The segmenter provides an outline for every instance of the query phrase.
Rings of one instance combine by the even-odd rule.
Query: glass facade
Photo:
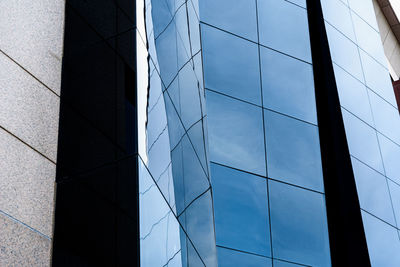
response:
[[[357,210],[351,219],[359,218],[372,266],[400,266],[400,210],[400,118],[390,80],[371,0],[321,0],[323,16],[319,18],[328,44],[315,38],[315,6],[321,7],[319,1],[293,0],[205,0],[103,0],[98,5],[71,1],[67,4],[67,16],[61,111],[58,179],[54,263],[59,266],[72,254],[71,264],[79,263],[115,266],[255,266],[335,266],[338,246],[347,246],[331,236],[336,229],[335,208],[352,203],[332,204],[332,193],[352,194],[348,188],[332,188],[331,178],[342,173],[341,167],[326,149],[326,142],[336,140],[331,136],[342,130],[347,154],[340,155],[349,163]],[[333,77],[340,103],[335,103],[342,128],[326,133],[326,125],[335,125],[335,118],[322,113],[323,89],[318,81],[321,74]],[[328,45],[331,71],[319,70],[318,47]],[[80,234],[87,238],[80,245],[72,246]],[[66,235],[69,226],[77,235]],[[74,211],[81,219],[70,219]],[[89,256],[82,256],[90,245]],[[327,173],[334,166],[334,174]]]
[[[398,220],[396,216],[399,200],[398,190],[400,185],[397,178],[398,172],[400,120],[393,89],[389,75],[373,7],[372,1],[350,0],[346,1],[334,0],[321,0],[330,49],[348,143],[358,194],[370,259],[372,266],[398,266],[400,262],[398,255],[400,243],[398,233]]]

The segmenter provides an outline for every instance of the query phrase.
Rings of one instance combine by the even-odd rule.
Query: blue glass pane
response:
[[[393,207],[397,222],[400,222],[400,185],[397,184],[389,180],[389,182],[388,180],[391,195]]]
[[[278,260],[274,260],[273,263],[274,267],[294,267],[303,266],[305,265],[300,265],[296,264],[283,261]]]
[[[330,25],[327,23],[325,23],[326,30],[328,38],[332,61],[344,69],[360,81],[364,80],[358,49],[356,45],[349,39]]]
[[[208,91],[207,90],[206,96],[208,123],[210,157],[212,161],[265,176],[265,158],[262,113],[262,109],[246,103]]]
[[[365,77],[366,85],[371,89],[382,97],[387,101],[393,105],[397,106],[392,83],[391,82],[389,73],[387,69],[386,69],[372,58],[360,49],[360,54],[363,68]]]
[[[330,257],[329,241],[326,216],[324,195],[277,182],[269,181],[270,211],[271,220],[273,253],[274,257],[290,261],[313,266],[331,266]]]
[[[375,120],[375,124],[377,131],[378,131],[385,135],[398,144],[400,144],[400,118],[398,109],[397,109],[384,100],[373,92],[369,91],[372,112]]]
[[[357,187],[358,196],[361,208],[371,213],[385,221],[394,225],[395,225],[395,220],[392,207],[391,200],[386,179],[386,177],[380,174],[367,166],[356,159],[352,158],[352,164]]]
[[[268,177],[284,181],[293,184],[323,192],[323,181],[320,152],[318,128],[310,124],[303,122],[269,111],[265,111],[266,142],[267,144],[267,159]]]
[[[340,101],[340,105],[348,110],[369,124],[373,126],[373,120],[366,86],[362,83],[353,77],[336,64],[334,64],[334,69],[337,87],[339,95]],[[333,0],[338,1],[340,0]]]
[[[291,0],[288,2],[291,2],[300,6],[306,8],[306,0]]]
[[[178,222],[162,196],[144,165],[140,160],[139,162],[139,191],[140,217],[140,256],[141,266],[145,267],[162,266],[166,264],[175,257],[181,248],[180,235],[181,231]],[[180,261],[182,259],[175,259]]]
[[[202,24],[203,63],[204,69],[205,87],[238,98],[257,104],[261,105],[261,94],[258,49],[257,45],[243,39],[208,26]]]
[[[371,266],[400,266],[400,243],[398,234],[397,230],[393,227],[372,216],[367,213],[362,211],[363,223],[366,236],[370,259],[371,261]]]
[[[355,32],[359,46],[371,56],[376,60],[385,66],[387,65],[387,60],[384,53],[380,33],[373,28],[362,19],[358,16],[353,13],[352,14]]]
[[[355,41],[355,37],[352,20],[350,15],[350,11],[347,5],[346,5],[340,0],[323,0],[321,1],[324,17],[324,19],[332,25],[346,36],[354,41]]]
[[[376,31],[380,31],[377,25],[376,18],[373,5],[371,0],[347,0],[351,9],[354,11],[370,25],[376,29]]]
[[[257,42],[258,39],[257,32],[256,0],[235,0],[234,5],[231,0],[202,0],[199,2],[200,6],[200,10],[201,20],[207,23],[227,31]]]
[[[311,52],[308,25],[307,12],[305,9],[286,1],[268,0],[258,0],[258,13],[259,27],[260,43],[264,45],[309,62],[311,62]]]
[[[268,211],[267,188],[266,179],[217,165],[212,164],[211,169],[213,190],[216,232],[217,245],[228,247],[265,256],[270,256],[270,241]]]
[[[386,176],[393,180],[394,181],[400,184],[400,166],[399,162],[400,158],[400,146],[399,146],[391,141],[380,134],[378,134],[378,137],[382,155],[384,167],[385,167]]]
[[[218,257],[218,266],[221,267],[244,266],[249,267],[272,267],[271,259],[264,257],[259,256],[240,252],[228,249],[217,247]]]
[[[313,72],[311,65],[284,55],[266,48],[261,48],[261,67],[262,77],[263,99],[263,103],[265,107],[308,121],[317,124],[315,100]]]
[[[350,113],[343,109],[342,110],[342,114],[346,133],[347,141],[349,148],[350,154],[365,163],[379,172],[384,173],[378,142],[375,130]]]

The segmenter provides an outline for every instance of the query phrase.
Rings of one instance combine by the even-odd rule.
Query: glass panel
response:
[[[362,210],[362,214],[364,226],[371,263],[371,266],[400,266],[400,243],[398,234],[396,229],[376,218],[363,211]]]
[[[358,48],[353,42],[327,23],[325,23],[326,30],[328,38],[330,50],[331,51],[332,61],[337,64],[348,72],[360,81],[364,81],[362,70],[359,57]]]
[[[228,249],[217,247],[218,257],[218,266],[221,267],[244,266],[249,267],[272,267],[271,259],[264,257],[259,256],[240,252]]]
[[[296,264],[283,261],[275,260],[275,258],[273,262],[274,266],[275,267],[290,267],[303,266],[305,265],[300,265]]]
[[[168,263],[181,250],[180,235],[180,227],[176,219],[149,174],[141,161],[139,161],[139,184],[140,222],[140,259],[142,267],[162,266]]]
[[[355,42],[355,37],[352,20],[350,14],[350,10],[342,1],[338,0],[323,0],[321,1],[324,17],[324,19],[346,36]]]
[[[346,72],[336,64],[333,63],[336,80],[336,82],[340,100],[340,104],[348,110],[369,124],[374,125],[368,96],[367,89],[364,84],[359,81]]]
[[[270,256],[270,239],[268,213],[267,186],[265,178],[252,175],[214,164],[211,164],[212,181],[214,201],[215,221],[217,245],[228,247],[265,256]]]
[[[235,0],[234,5],[231,0],[200,0],[201,16],[201,20],[207,23],[227,31],[257,42],[258,38],[257,33],[257,27],[256,4],[255,0]]]
[[[400,145],[400,120],[399,111],[374,93],[369,91],[370,98],[372,111],[375,121],[376,129],[380,132],[388,137]]]
[[[380,134],[378,134],[378,137],[382,155],[384,165],[386,174],[386,176],[390,178],[396,182],[400,184],[400,163],[399,165],[400,157],[400,146],[399,146],[391,141]]]
[[[205,87],[214,90],[260,105],[261,105],[261,95],[258,49],[257,45],[235,36],[202,24],[203,55]]]
[[[357,13],[360,16],[370,25],[376,29],[376,31],[380,31],[377,25],[376,18],[372,2],[371,0],[348,0],[349,5],[351,9]]]
[[[263,101],[265,107],[308,121],[312,123],[317,123],[314,87],[313,72],[311,65],[265,48],[261,48],[261,67],[262,75]]]
[[[375,92],[385,99],[394,106],[398,106],[397,105],[394,94],[393,86],[390,80],[390,76],[388,70],[386,69],[374,60],[371,57],[361,50],[360,49],[360,54],[365,76],[366,85]]]
[[[352,13],[353,22],[356,36],[357,37],[358,45],[370,55],[382,64],[385,65],[387,64],[387,60],[384,53],[381,38],[379,33],[358,16]]]
[[[206,96],[207,110],[208,114],[209,144],[210,154],[211,160],[226,165],[258,174],[265,175],[265,159],[263,129],[262,114],[262,109],[252,105],[223,96],[213,92],[207,91]]]
[[[331,266],[327,222],[325,210],[325,200],[322,194],[313,192],[277,182],[273,181],[269,181],[270,211],[271,220],[273,251],[274,257],[313,266]]]
[[[291,2],[300,6],[306,8],[306,0],[291,0],[288,2]]]
[[[384,173],[379,147],[375,130],[354,116],[342,108],[342,114],[345,127],[346,135],[350,153],[352,155],[381,173]]]
[[[311,63],[311,52],[308,25],[307,12],[306,10],[287,1],[267,0],[258,0],[258,9],[259,29],[260,43],[306,61]]]
[[[269,111],[265,111],[265,119],[267,151],[267,155],[268,177],[280,180],[297,185],[323,192],[323,181],[319,141],[318,128],[310,124],[306,123]]]
[[[399,224],[400,220],[400,186],[397,184],[389,180],[388,182],[391,195],[394,212],[396,217],[396,220]]]
[[[358,196],[361,208],[371,213],[385,221],[394,225],[395,225],[395,221],[392,208],[390,196],[386,179],[386,177],[380,174],[367,166],[356,159],[352,158],[352,164],[356,183],[357,187]]]

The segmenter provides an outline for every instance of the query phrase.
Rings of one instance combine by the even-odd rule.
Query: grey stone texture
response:
[[[0,0],[0,50],[12,58],[45,84],[58,94],[60,93],[61,69],[61,63],[63,46],[64,14],[65,0],[14,0],[10,1],[4,0]]]
[[[53,93],[3,54],[0,54],[0,126],[6,129],[55,162],[57,155],[58,126],[59,110],[59,97]]]
[[[0,210],[4,212],[44,234],[50,237],[52,232],[55,178],[56,170],[55,164],[50,161],[24,144],[14,137],[0,128]],[[2,232],[1,226],[0,232]]]
[[[37,267],[42,266],[50,266],[51,248],[51,240],[44,237],[25,226],[0,213],[0,266],[5,267],[18,267],[33,266]]]

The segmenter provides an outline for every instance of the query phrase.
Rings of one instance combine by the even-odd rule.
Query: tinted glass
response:
[[[261,69],[262,77],[263,99],[263,103],[265,107],[308,121],[312,123],[317,123],[315,100],[313,73],[311,65],[287,56],[266,48],[261,48]]]
[[[330,259],[329,241],[326,217],[324,196],[322,194],[313,192],[277,182],[269,181],[269,187],[272,236],[273,252],[274,257],[294,262],[315,266],[331,266]]]
[[[388,137],[392,140],[399,144],[400,144],[400,120],[399,111],[387,102],[378,96],[374,93],[370,91],[370,99],[372,111],[375,121],[376,129],[380,132]]]
[[[259,67],[258,48],[256,44],[250,42],[232,35],[208,26],[202,24],[203,58],[205,83],[205,87],[214,90],[257,104],[261,105],[261,91],[259,74]]]
[[[264,257],[259,256],[240,252],[219,247],[217,248],[218,256],[218,266],[221,267],[244,266],[249,267],[272,267],[271,259]]]
[[[399,146],[391,141],[380,134],[378,134],[379,141],[384,165],[386,173],[386,176],[390,178],[396,182],[400,184],[400,166],[399,162],[400,158],[400,146]]]
[[[345,127],[346,135],[350,153],[352,155],[381,173],[384,173],[379,147],[375,130],[351,114],[345,110],[342,109],[342,114]]]
[[[200,14],[202,21],[238,35],[257,42],[258,38],[257,31],[256,0],[237,0],[233,3],[229,0],[203,0],[199,2],[202,10]]]
[[[321,2],[323,10],[324,19],[336,28],[346,36],[355,42],[355,36],[349,8],[340,0],[322,0]]]
[[[367,213],[362,211],[362,215],[369,253],[371,262],[371,266],[400,266],[400,254],[398,253],[400,250],[400,243],[398,234],[397,230],[393,227],[372,216]]]
[[[307,11],[303,8],[286,1],[268,0],[258,0],[258,13],[259,27],[260,43],[264,45],[283,52],[311,63],[311,53],[308,26]]]
[[[385,177],[369,167],[357,160],[353,158],[352,162],[355,179],[357,187],[358,196],[361,208],[369,212],[391,224],[395,225],[395,221],[387,182]]]
[[[293,184],[323,192],[323,184],[320,151],[318,129],[316,126],[306,123],[269,111],[265,111],[266,142],[267,144],[267,157],[268,177],[284,181]]]
[[[219,245],[270,257],[270,241],[268,211],[267,188],[266,179],[217,165],[211,164],[212,181],[213,189],[215,218],[217,245]]]
[[[353,77],[336,64],[334,64],[334,69],[336,80],[337,87],[339,95],[340,101],[341,106],[345,108],[369,124],[373,126],[373,120],[368,96],[367,89],[364,84],[359,81]],[[338,1],[340,0],[333,0]]]
[[[374,11],[373,5],[371,0],[347,0],[351,9],[354,11],[370,25],[376,29],[378,31],[380,30],[379,29],[377,25],[376,18]]]
[[[349,39],[330,25],[325,23],[332,59],[333,62],[337,64],[359,80],[360,81],[364,80],[357,46]]]
[[[262,112],[261,108],[208,91],[206,93],[208,120],[210,157],[212,162],[213,161],[258,174],[265,175],[265,159],[263,131]]]
[[[300,265],[296,264],[283,261],[275,260],[273,261],[274,267],[291,267],[302,266],[304,265]]]
[[[400,186],[397,184],[389,180],[388,182],[390,190],[392,201],[393,207],[397,222],[400,222]]]
[[[393,87],[391,83],[389,74],[388,70],[381,65],[360,49],[360,54],[364,72],[366,84],[367,86],[382,97],[391,104],[395,106],[397,105],[395,99]]]

